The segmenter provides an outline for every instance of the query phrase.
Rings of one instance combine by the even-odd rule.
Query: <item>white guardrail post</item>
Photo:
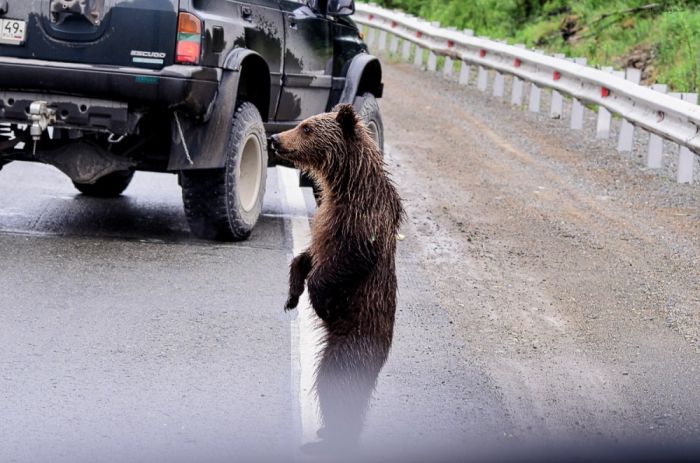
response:
[[[583,130],[584,114],[584,105],[578,99],[574,98],[572,104],[571,115],[570,128],[574,130]],[[575,58],[574,61],[577,64],[584,66],[588,63],[586,58]]]
[[[633,150],[634,134],[634,126],[630,121],[623,119],[620,130],[617,148],[619,152],[630,152]],[[641,71],[634,68],[628,68],[626,72],[626,79],[636,85],[639,85],[641,78]]]
[[[678,183],[692,183],[694,176],[694,168],[695,158],[692,152],[685,146],[681,146],[679,153],[677,179]],[[698,101],[698,93],[684,93],[681,97],[683,101],[696,105]]]
[[[424,51],[417,41],[416,43],[414,60],[414,64],[417,68],[421,69],[422,67]],[[417,38],[422,38],[422,32],[418,28],[415,32]],[[420,19],[416,19],[420,27],[424,21]],[[414,19],[416,18],[411,18]]]
[[[563,109],[563,97],[561,93],[556,90],[552,90],[550,110],[550,117],[553,119],[559,119],[562,117]],[[560,59],[565,59],[565,54],[554,54],[555,58]],[[526,48],[523,45],[522,48]]]
[[[369,27],[368,32],[366,36],[366,42],[368,46],[373,46],[374,44],[374,38],[376,33],[376,29]]]
[[[467,61],[462,61],[460,70],[459,83],[463,85],[468,85],[470,81],[471,73],[471,64]],[[474,32],[469,29],[465,29],[463,32],[464,35],[468,37],[474,37]]]
[[[657,169],[662,167],[663,157],[663,146],[664,148],[663,139],[658,135],[650,132],[649,137],[647,159],[647,167],[653,169]],[[667,93],[668,89],[668,86],[664,84],[656,84],[651,87],[652,89],[661,93]]]
[[[500,98],[504,97],[505,93],[505,77],[503,73],[496,70],[493,83],[493,93],[492,93],[494,97]]]
[[[480,91],[485,92],[488,87],[488,69],[481,65],[478,66],[477,83],[477,87]],[[486,50],[480,50],[479,53],[480,53],[479,58],[485,58],[487,53]]]
[[[412,42],[411,44],[411,42],[407,40],[403,40],[402,49],[402,59],[405,61],[409,61],[411,53]],[[397,39],[399,38],[396,35]]]
[[[428,71],[435,72],[437,69],[437,56],[433,50],[429,48],[428,63],[427,65]],[[440,24],[439,22],[432,22],[430,25],[434,28],[439,28]]]
[[[608,139],[610,135],[610,128],[612,117],[611,113],[604,106],[600,106],[598,110],[598,115],[596,131],[596,139]],[[611,74],[616,73],[612,67],[605,67],[601,71]]]
[[[541,93],[541,89],[533,81],[530,85],[530,95],[528,108],[530,112],[539,113],[540,109]]]
[[[511,97],[511,104],[518,107],[522,106],[523,102],[524,81],[517,76],[513,76],[512,82]],[[517,44],[514,46],[522,49],[526,49],[526,46],[523,44]],[[514,62],[514,66],[519,67],[520,66],[520,62]]]
[[[634,128],[638,127],[650,132],[647,163],[650,168],[659,168],[662,163],[664,139],[680,145],[677,175],[678,182],[691,183],[694,178],[695,156],[700,154],[700,108],[697,104],[697,94],[684,94],[677,98],[670,94],[665,94],[663,87],[650,88],[639,85],[641,74],[639,70],[631,68],[624,75],[607,68],[601,70],[586,66],[584,61],[571,62],[558,55],[553,56],[481,37],[474,37],[472,31],[440,28],[438,23],[433,23],[399,12],[388,10],[373,4],[357,3],[354,19],[362,28],[367,27],[366,42],[371,47],[377,46],[380,51],[387,49],[387,36],[391,37],[390,52],[398,53],[399,42],[402,42],[401,56],[404,61],[409,61],[414,46],[413,64],[423,69],[425,50],[428,54],[427,69],[435,73],[439,56],[445,57],[445,65],[441,72],[448,77],[454,75],[454,63],[461,60],[458,83],[465,86],[470,83],[472,66],[478,69],[476,87],[484,93],[488,87],[489,72],[494,72],[493,95],[502,98],[505,92],[505,74],[513,77],[511,104],[521,106],[526,84],[530,85],[528,110],[532,112],[540,112],[541,89],[552,90],[551,118],[561,118],[563,111],[563,95],[572,98],[571,128],[578,130],[582,129],[586,104],[598,105],[599,111],[595,137],[604,139],[609,137],[612,114],[622,119],[617,147],[620,152],[632,151],[634,147]]]
[[[395,34],[391,34],[390,51],[392,54],[396,54],[398,51],[399,38]]]
[[[493,96],[500,98],[504,97],[505,91],[505,77],[503,73],[496,72],[494,77],[493,88]]]
[[[453,60],[450,56],[446,56],[445,59],[443,70],[443,75],[447,78],[451,78],[454,70],[454,65]],[[456,27],[449,27],[448,30],[454,32],[456,31]]]
[[[386,50],[387,35],[387,31],[383,30],[379,30],[379,39],[378,48],[381,52],[382,51]]]

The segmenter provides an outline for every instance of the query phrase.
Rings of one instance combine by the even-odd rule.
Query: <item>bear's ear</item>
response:
[[[352,105],[348,104],[344,104],[336,107],[337,113],[336,120],[342,128],[344,134],[348,139],[355,135],[355,131],[358,120],[357,116],[354,110]]]

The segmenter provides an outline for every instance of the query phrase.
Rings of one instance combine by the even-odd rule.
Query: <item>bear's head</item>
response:
[[[326,177],[341,169],[357,155],[357,144],[368,143],[369,135],[351,105],[346,104],[335,107],[333,112],[317,115],[304,120],[295,128],[278,134],[271,137],[271,146],[278,158],[292,163],[295,167],[310,173],[318,177]]]

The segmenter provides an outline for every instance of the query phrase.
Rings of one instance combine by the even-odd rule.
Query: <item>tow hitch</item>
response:
[[[104,0],[50,0],[51,22],[59,24],[64,22],[68,16],[82,16],[95,26],[101,25],[101,20],[104,10]]]
[[[56,122],[56,111],[48,107],[48,103],[44,101],[35,101],[30,105],[29,112],[29,119],[31,123],[30,130],[30,134],[33,140],[33,155],[36,155],[37,144],[43,133],[48,127]]]

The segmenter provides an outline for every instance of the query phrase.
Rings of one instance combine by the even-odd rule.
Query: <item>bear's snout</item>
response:
[[[270,137],[270,147],[273,151],[277,152],[279,150],[280,146],[279,136],[280,135],[276,134]]]
[[[274,151],[276,155],[280,156],[291,153],[290,151],[284,147],[284,142],[280,134],[275,134],[270,137],[269,142],[270,148]]]
[[[289,141],[285,139],[285,133],[281,133],[279,134],[275,134],[269,137],[269,147],[277,158],[281,160],[294,163],[294,156],[295,150],[289,148]]]

